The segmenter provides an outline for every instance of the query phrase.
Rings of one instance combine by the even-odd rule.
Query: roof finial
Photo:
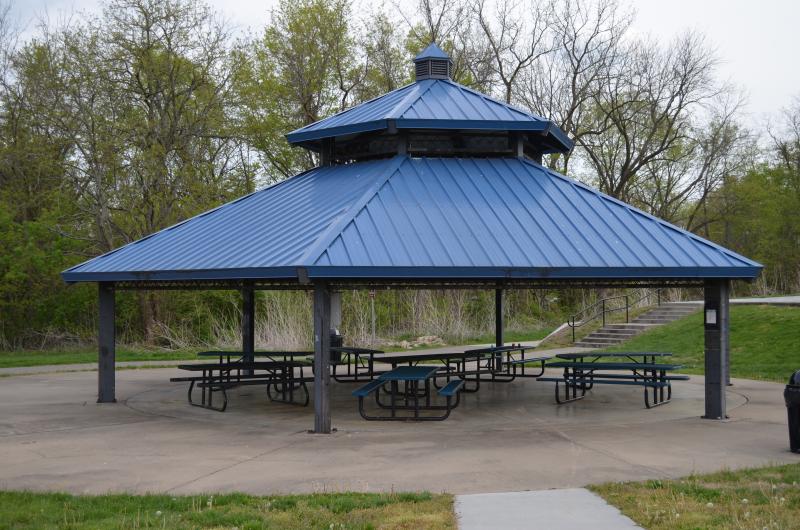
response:
[[[421,52],[414,58],[415,68],[415,77],[417,81],[428,79],[450,79],[452,71],[452,61],[448,55],[440,48],[435,43],[431,43]]]

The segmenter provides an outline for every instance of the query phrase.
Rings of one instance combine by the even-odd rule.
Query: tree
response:
[[[523,78],[518,93],[515,98],[518,103],[538,114],[552,120],[580,147],[583,136],[595,133],[592,122],[595,105],[602,83],[611,76],[612,67],[622,59],[624,53],[623,40],[633,19],[631,11],[622,9],[616,0],[601,0],[589,3],[577,0],[564,0],[549,4],[553,21],[550,27],[551,52],[539,56],[522,73]],[[550,167],[567,174],[572,153],[561,155],[550,155],[548,163]]]
[[[706,208],[708,197],[728,179],[740,176],[752,167],[757,157],[755,140],[751,133],[736,121],[742,100],[733,94],[722,96],[704,108],[707,119],[692,126],[686,138],[676,143],[660,157],[647,164],[641,171],[631,190],[632,201],[654,215],[684,226],[692,231],[706,230],[709,223],[714,221]]]
[[[474,0],[472,8],[479,25],[484,34],[492,59],[491,66],[493,73],[502,85],[505,101],[511,104],[518,79],[522,72],[541,57],[553,51],[554,44],[550,38],[549,31],[553,21],[550,4],[544,6],[540,3],[525,4],[524,12],[527,16],[519,17],[520,3],[516,0],[503,0],[497,4],[493,17],[488,16],[485,0]]]
[[[371,15],[367,22],[362,40],[362,44],[366,61],[366,77],[361,88],[359,100],[364,101],[394,90],[410,81],[409,59],[403,46],[402,37],[397,24],[391,20],[385,12],[378,12]]]
[[[783,110],[782,115],[782,133],[770,133],[778,159],[788,170],[796,173],[800,173],[800,96],[796,96],[789,107]]]
[[[36,124],[50,137],[60,139],[62,171],[59,186],[75,197],[67,216],[60,220],[61,236],[82,242],[85,254],[93,256],[152,233],[244,192],[248,161],[241,156],[241,141],[229,116],[235,114],[232,82],[239,67],[229,52],[227,32],[207,6],[184,0],[115,0],[107,4],[103,17],[78,21],[64,28],[44,28],[40,37],[15,57],[15,73],[26,79],[23,110],[36,113]],[[146,338],[152,340],[159,303],[155,294],[141,294],[142,323]]]
[[[602,191],[626,201],[637,178],[648,164],[667,157],[670,150],[689,138],[691,127],[691,112],[721,92],[714,81],[713,74],[717,61],[713,52],[706,46],[702,37],[691,32],[679,37],[666,51],[653,42],[636,41],[629,44],[617,64],[612,64],[608,74],[603,78],[598,91],[593,96],[589,133],[582,135],[578,141],[586,154],[598,186]]]
[[[492,73],[491,56],[482,30],[476,28],[472,17],[469,0],[418,0],[415,11],[409,13],[397,3],[396,8],[401,13],[409,28],[406,44],[406,48],[413,57],[431,43],[436,43],[449,54],[453,62],[452,77],[455,81],[482,91],[490,91],[494,81]]]
[[[290,151],[287,144],[280,137],[290,131],[317,121],[347,107],[350,103],[352,94],[363,80],[364,71],[354,55],[354,43],[347,21],[350,16],[350,4],[348,0],[283,0],[272,13],[271,20],[262,39],[255,43],[250,88],[246,93],[252,98],[248,104],[250,136],[278,174],[284,177],[316,164],[310,153]],[[258,126],[257,120],[263,120],[263,127]],[[277,155],[269,153],[274,149]]]

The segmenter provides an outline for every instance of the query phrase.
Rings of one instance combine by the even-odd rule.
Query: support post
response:
[[[335,154],[335,140],[331,138],[327,138],[322,140],[320,155],[320,166],[330,166],[334,164]]]
[[[707,280],[704,287],[705,369],[705,419],[727,419],[725,388],[727,383],[728,363],[727,353],[729,348],[729,293],[730,285],[728,280]]]
[[[254,289],[250,287],[242,288],[242,354],[244,362],[253,362],[255,349],[255,293]],[[253,370],[245,370],[246,375],[252,375]]]
[[[496,322],[495,337],[495,343],[498,348],[504,346],[504,313],[503,309],[504,295],[504,291],[501,289],[495,289],[495,318]],[[503,356],[500,352],[494,355],[495,369],[499,371],[502,370],[502,362]]]
[[[109,282],[100,282],[99,287],[99,315],[98,338],[98,403],[116,403],[115,394],[115,293],[114,284]]]
[[[500,347],[504,345],[504,313],[503,309],[504,301],[504,293],[503,289],[495,289],[495,317],[496,323],[495,332],[496,346]]]
[[[326,284],[316,284],[314,288],[314,302],[313,306],[314,328],[314,398],[315,416],[314,433],[331,433],[330,393],[330,339],[331,317],[331,296]]]

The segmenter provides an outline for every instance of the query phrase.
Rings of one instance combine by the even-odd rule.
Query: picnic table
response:
[[[381,374],[376,378],[352,393],[358,399],[360,416],[369,421],[441,421],[447,419],[454,408],[458,406],[460,400],[459,395],[464,380],[454,380],[437,390],[437,394],[447,400],[445,405],[433,404],[431,383],[440,369],[435,366],[402,366]],[[367,414],[364,407],[364,399],[374,393],[376,404],[382,409],[390,411],[388,416],[375,416]],[[388,394],[390,400],[388,405],[380,400],[381,392]],[[422,411],[445,411],[437,415],[421,415]],[[409,411],[413,415],[397,415],[402,411]],[[420,400],[425,401],[421,405]]]
[[[341,346],[343,347],[331,347],[331,376],[338,382],[353,382],[368,381],[374,378],[374,361],[375,355],[385,353],[379,350],[364,348]],[[346,367],[346,373],[337,373],[337,369],[340,365]]]
[[[286,361],[293,360],[298,357],[306,358],[314,355],[314,351],[257,351],[247,354],[242,351],[202,351],[197,354],[198,357],[217,357],[220,363],[227,362],[229,363],[243,361],[247,356],[251,356],[255,358],[266,358],[273,361]]]
[[[535,349],[535,346],[526,346],[512,345],[497,346],[468,350],[464,353],[476,353],[489,355],[491,357],[485,361],[486,370],[482,373],[488,373],[490,377],[479,379],[488,382],[511,382],[518,377],[527,378],[537,378],[544,374],[545,361],[552,359],[550,355],[535,355],[526,357],[527,353]],[[525,372],[528,364],[539,364],[539,373],[531,373]],[[514,356],[519,353],[519,357]]]
[[[583,361],[587,359],[594,361],[605,358],[618,358],[622,357],[630,359],[633,362],[650,362],[655,363],[657,358],[673,356],[671,352],[577,352],[575,353],[564,353],[555,355],[558,359]]]
[[[546,356],[525,358],[525,353],[533,347],[508,346],[498,348],[485,348],[469,350],[462,352],[448,352],[429,354],[413,354],[387,355],[374,358],[374,362],[390,364],[394,369],[400,365],[417,366],[422,363],[436,362],[441,365],[437,377],[444,377],[448,383],[454,376],[466,381],[461,392],[478,392],[481,381],[488,382],[511,382],[516,377],[538,377],[543,371],[544,361],[552,357]],[[541,361],[542,371],[537,375],[525,373],[525,364]],[[516,359],[511,355],[520,352],[522,358]],[[466,366],[471,362],[475,363],[474,368]],[[466,382],[472,382],[474,386],[468,387]],[[438,384],[434,379],[434,383],[438,389]]]
[[[228,402],[227,390],[238,386],[259,385],[266,385],[269,400],[306,406],[309,401],[309,394],[306,383],[314,380],[303,376],[303,369],[308,364],[296,361],[258,361],[254,362],[235,361],[227,362],[188,364],[178,365],[178,369],[190,372],[200,372],[201,375],[171,378],[170,382],[190,382],[187,395],[189,404],[222,412],[226,410]],[[222,393],[222,406],[214,406],[214,393]],[[201,389],[201,398],[198,403],[192,398],[195,387]],[[300,402],[295,400],[295,390],[302,390],[304,396]],[[295,368],[300,368],[299,378],[295,374]]]
[[[563,377],[539,377],[539,381],[556,382],[555,393],[556,402],[560,404],[581,399],[596,384],[639,386],[643,387],[645,406],[650,408],[667,403],[671,400],[672,392],[671,381],[687,380],[689,376],[669,374],[684,365],[657,362],[658,358],[669,357],[672,353],[654,352],[583,352],[571,354],[561,354],[556,357],[566,360],[547,363],[546,368],[563,368]],[[559,393],[559,383],[565,387],[563,399]],[[625,361],[609,361],[610,358],[621,358]]]

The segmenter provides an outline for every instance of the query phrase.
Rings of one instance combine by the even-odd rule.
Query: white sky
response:
[[[748,101],[746,109],[752,117],[760,122],[775,115],[782,108],[788,106],[794,96],[800,97],[800,0],[760,0],[756,2],[741,0],[628,0],[638,13],[632,29],[637,34],[648,34],[663,42],[688,29],[699,30],[706,35],[710,44],[716,48],[722,61],[719,73],[722,79],[728,80],[745,91]],[[20,23],[29,28],[34,25],[37,16],[45,14],[52,20],[58,20],[77,10],[98,11],[101,0],[12,0],[12,11]],[[277,0],[210,0],[211,4],[227,18],[242,28],[258,32],[268,21],[270,8],[277,4]],[[375,5],[366,0],[366,6]]]

